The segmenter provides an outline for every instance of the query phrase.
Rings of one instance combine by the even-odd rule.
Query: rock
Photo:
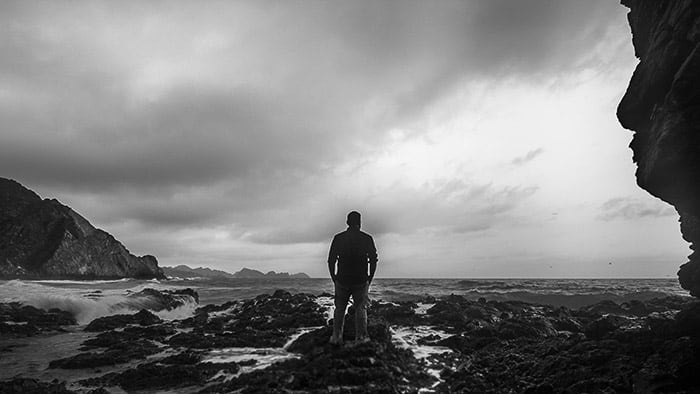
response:
[[[174,290],[157,290],[150,288],[146,288],[136,293],[128,294],[127,306],[135,302],[142,309],[148,309],[154,311],[171,310],[191,302],[198,303],[199,299],[198,293],[194,290],[190,288]]]
[[[102,331],[111,330],[117,328],[121,328],[131,324],[136,324],[145,326],[162,323],[161,319],[145,309],[141,309],[143,310],[131,315],[122,314],[109,316],[98,318],[90,322],[84,329],[86,331]]]
[[[323,308],[316,301],[316,296],[302,293],[293,295],[285,290],[277,290],[271,295],[264,294],[252,299],[226,303],[218,306],[208,305],[198,309],[194,317],[181,322],[181,327],[191,327],[193,331],[180,333],[168,339],[168,343],[172,346],[200,349],[211,349],[223,347],[282,347],[298,328],[324,326],[326,322]]]
[[[0,278],[67,278],[74,279],[117,278],[131,277],[138,278],[166,278],[158,266],[156,258],[152,256],[137,257],[133,255],[118,241],[108,233],[93,226],[81,215],[56,200],[42,199],[32,191],[12,180],[0,178]]]
[[[141,359],[161,351],[159,347],[150,341],[142,339],[135,340],[113,344],[109,348],[103,352],[90,352],[80,353],[74,356],[51,361],[48,368],[75,369],[80,369],[100,367],[124,363],[136,359]]]
[[[286,342],[291,333],[281,330],[257,330],[250,328],[239,328],[232,330],[217,330],[214,332],[207,332],[200,330],[180,333],[175,335],[167,341],[170,346],[182,347],[192,349],[210,349],[232,347],[252,347],[256,348],[275,347],[282,347]]]
[[[13,378],[15,379],[4,381],[0,381],[0,393],[7,394],[11,394],[15,393],[20,394],[65,394],[76,393],[65,388],[66,383],[55,380],[51,382],[44,382],[31,378]]]
[[[681,335],[688,335],[698,337],[700,337],[700,301],[689,305],[678,313],[675,318],[677,334]]]
[[[392,324],[404,324],[416,320],[415,315],[416,317],[415,309],[417,306],[414,302],[385,303],[376,301],[372,301],[369,306],[368,311],[368,315],[380,317]]]
[[[393,346],[390,337],[379,333],[389,333],[389,326],[379,321],[370,321],[370,335],[374,332],[376,336],[370,342],[337,347],[329,344],[330,328],[325,327],[303,335],[289,347],[302,354],[300,359],[287,360],[276,363],[264,370],[258,370],[238,376],[229,382],[205,388],[201,393],[216,393],[236,391],[247,392],[340,392],[356,393],[367,392],[387,393],[415,391],[415,387],[427,387],[434,381],[423,369],[421,364],[413,357],[410,351]]]
[[[118,385],[122,388],[128,391],[141,390],[171,390],[184,387],[193,386],[202,386],[210,379],[220,371],[233,375],[240,369],[236,363],[227,363],[171,364],[166,365],[156,362],[138,365],[136,368],[129,369],[119,374],[108,376],[102,384]]]
[[[11,337],[20,337],[36,335],[41,332],[54,331],[63,331],[63,327],[77,324],[75,318],[68,312],[57,309],[51,309],[48,311],[27,305],[22,305],[18,303],[0,303],[0,336]]]
[[[102,347],[109,348],[141,339],[155,340],[160,342],[164,342],[166,338],[176,333],[175,328],[168,324],[160,324],[162,325],[140,326],[129,326],[120,331],[106,331],[102,332],[95,337],[87,340],[82,343],[82,350],[88,350],[97,347]]]
[[[159,361],[159,362],[163,364],[182,365],[191,365],[196,364],[202,359],[202,355],[198,353],[191,351],[186,351],[173,355],[169,356]]]
[[[638,185],[653,195],[673,205],[680,216],[681,230],[684,239],[691,243],[691,249],[695,252],[700,245],[700,152],[700,31],[700,2],[691,1],[622,0],[623,4],[630,8],[628,18],[631,28],[635,54],[640,60],[632,76],[627,90],[618,107],[617,115],[622,126],[635,132],[630,146],[633,152],[633,159],[637,164],[636,176]],[[689,257],[689,262],[682,265],[678,273],[680,284],[694,296],[700,297],[700,255],[693,252]]]
[[[584,332],[587,337],[593,339],[601,339],[610,333],[616,330],[628,322],[628,320],[622,317],[613,315],[607,315],[597,319],[590,323],[584,328]]]
[[[306,354],[325,348],[329,346],[329,339],[332,333],[332,322],[331,325],[303,334],[287,347],[288,351],[297,353]],[[387,343],[391,342],[391,335],[388,323],[378,318],[369,317],[368,322],[368,334],[371,340],[375,342]],[[345,342],[350,342],[355,339],[354,332],[354,319],[350,313],[346,317],[344,334],[343,337]]]

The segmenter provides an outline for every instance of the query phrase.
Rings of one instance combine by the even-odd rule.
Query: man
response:
[[[377,254],[373,239],[369,234],[360,231],[361,223],[361,217],[359,212],[353,211],[347,215],[348,230],[335,235],[331,244],[328,260],[328,266],[330,274],[335,286],[335,304],[333,333],[330,342],[334,344],[342,344],[344,320],[347,304],[351,295],[355,306],[355,323],[356,333],[355,338],[357,342],[369,342],[367,331],[367,319],[368,289],[376,271],[377,259]]]

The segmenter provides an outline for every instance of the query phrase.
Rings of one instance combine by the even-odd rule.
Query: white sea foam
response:
[[[228,348],[212,350],[208,355],[204,357],[203,362],[220,363],[236,362],[238,363],[249,360],[255,360],[256,364],[241,366],[239,373],[247,373],[255,370],[267,368],[274,363],[284,360],[301,357],[297,354],[288,352],[282,348],[263,348],[239,347],[237,348]]]
[[[438,380],[429,388],[421,388],[418,392],[434,392],[434,388],[441,382],[440,375],[440,365],[432,362],[430,358],[432,356],[453,351],[446,347],[419,344],[418,341],[422,338],[432,335],[436,335],[442,339],[449,337],[451,335],[429,326],[415,326],[413,327],[399,327],[391,329],[393,342],[399,347],[411,350],[416,358],[424,361],[427,365],[426,371]]]
[[[306,327],[298,329],[298,331],[290,337],[283,347],[283,349],[287,350],[289,346],[300,337],[306,333],[313,331],[322,327],[323,326],[319,326],[315,327]]]
[[[427,310],[431,308],[436,304],[433,303],[417,303],[417,308],[414,309],[415,313],[419,315],[421,315],[426,314]]]
[[[447,347],[424,345],[419,344],[418,341],[423,338],[432,335],[436,335],[442,339],[449,337],[451,335],[429,326],[415,326],[413,327],[402,327],[392,328],[392,336],[395,344],[400,347],[412,350],[416,358],[421,359],[425,359],[432,355],[452,351]]]
[[[334,310],[334,298],[327,296],[320,296],[315,299],[316,303],[320,305],[324,310],[324,314],[326,321],[330,320],[333,316]]]

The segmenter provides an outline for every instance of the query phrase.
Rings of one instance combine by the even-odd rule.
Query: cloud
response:
[[[619,197],[608,200],[600,206],[600,210],[599,219],[607,221],[618,219],[633,220],[643,218],[647,218],[671,216],[676,214],[675,208],[657,200],[647,201],[641,199],[628,197]]]
[[[334,234],[345,229],[345,215],[352,210],[359,210],[363,216],[363,229],[377,236],[392,234],[414,234],[423,232],[443,234],[460,234],[484,231],[494,226],[514,220],[507,215],[536,192],[536,187],[514,186],[501,187],[488,184],[475,184],[461,180],[450,180],[442,179],[417,187],[400,184],[388,185],[372,196],[355,195],[351,192],[341,199],[313,199],[284,210],[275,210],[277,216],[256,226],[250,223],[251,228],[258,228],[243,237],[249,241],[265,244],[312,243],[325,242]]]
[[[126,228],[142,250],[153,244],[167,253],[169,241],[182,256],[195,249],[167,238],[173,233],[205,232],[227,233],[224,242],[247,245],[246,259],[274,245],[292,246],[325,242],[344,227],[344,214],[358,208],[365,216],[365,228],[380,236],[395,234],[478,234],[511,222],[518,208],[540,189],[517,180],[498,183],[498,173],[478,181],[462,174],[435,173],[425,184],[410,182],[399,168],[381,177],[371,171],[377,168],[376,159],[393,143],[392,130],[406,130],[406,139],[425,137],[430,109],[470,82],[485,88],[470,93],[474,102],[480,102],[493,85],[522,80],[549,87],[552,79],[611,61],[599,48],[629,38],[618,35],[617,18],[627,10],[611,1],[490,1],[417,1],[287,2],[214,2],[205,7],[189,1],[168,2],[62,3],[2,2],[0,12],[0,176],[14,178],[33,189],[40,188],[44,197],[57,197],[103,227]],[[541,147],[513,160],[514,165],[524,164],[544,152]],[[368,163],[352,173],[342,170],[356,163]],[[195,251],[214,256],[209,244]]]
[[[517,166],[522,165],[533,160],[535,158],[543,153],[543,149],[542,148],[538,148],[528,152],[523,156],[516,157],[516,158],[512,160],[512,164]]]

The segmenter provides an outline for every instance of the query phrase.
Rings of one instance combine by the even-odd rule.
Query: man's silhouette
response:
[[[331,277],[335,285],[335,305],[333,334],[329,342],[336,344],[342,344],[344,319],[347,304],[351,295],[355,306],[355,341],[364,342],[369,340],[367,333],[367,319],[368,289],[375,273],[377,262],[377,254],[373,239],[369,234],[360,231],[361,223],[361,217],[359,212],[353,211],[347,215],[348,230],[335,235],[331,244],[328,260],[328,266]]]

